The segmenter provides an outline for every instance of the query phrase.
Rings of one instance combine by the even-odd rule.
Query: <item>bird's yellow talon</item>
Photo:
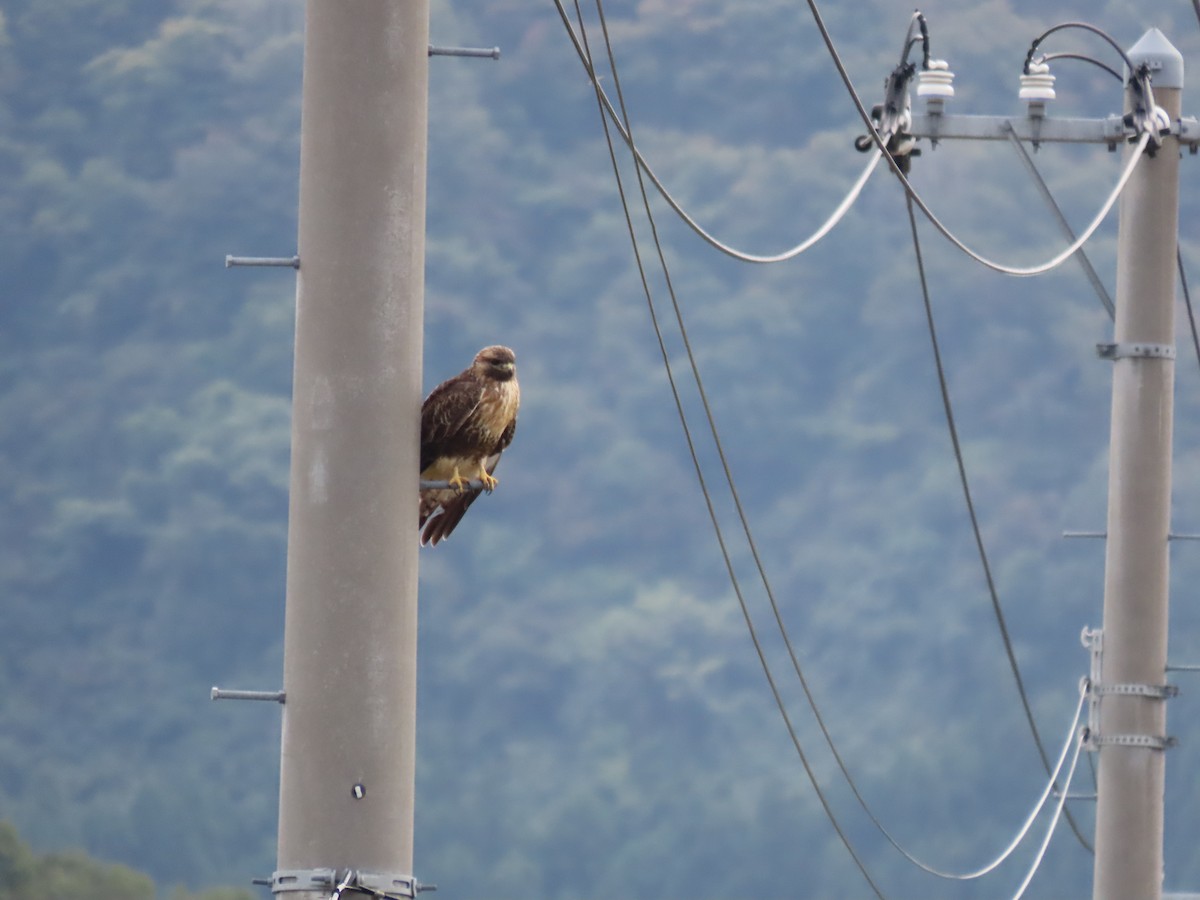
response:
[[[463,478],[456,466],[452,475],[448,480],[449,486],[459,493],[463,493],[467,485],[467,479]]]
[[[485,471],[482,468],[478,476],[483,485],[484,489],[490,492],[495,488],[498,483],[498,480]]]

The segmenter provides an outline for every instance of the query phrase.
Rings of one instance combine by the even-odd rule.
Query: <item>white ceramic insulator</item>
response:
[[[930,60],[928,69],[924,69],[919,73],[917,91],[918,97],[927,97],[950,98],[954,96],[953,79],[955,74],[949,70],[948,65],[945,60]]]
[[[1055,76],[1049,73],[1049,67],[1045,64],[1030,64],[1030,74],[1022,74],[1020,78],[1020,88],[1019,95],[1020,99],[1028,101],[1043,101],[1052,100],[1056,97],[1054,89]]]

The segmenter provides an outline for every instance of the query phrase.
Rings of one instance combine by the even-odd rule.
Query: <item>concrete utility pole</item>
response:
[[[1155,104],[1165,111],[1171,132],[1153,155],[1144,154],[1121,195],[1114,342],[1099,349],[1114,364],[1103,626],[1097,637],[1089,632],[1094,654],[1099,654],[1098,679],[1094,675],[1087,747],[1099,751],[1094,880],[1094,900],[1157,900],[1161,897],[1163,870],[1164,751],[1168,746],[1165,701],[1174,691],[1166,685],[1171,461],[1175,343],[1174,316],[1180,149],[1185,143],[1194,153],[1200,133],[1195,119],[1182,119],[1183,58],[1159,30],[1149,30],[1127,54],[1136,71],[1145,65],[1150,73]],[[1054,96],[1048,73],[1024,73],[1021,85],[1030,103],[1027,117],[945,115],[944,99],[953,95],[948,71],[933,71],[917,90],[929,100],[927,112],[911,116],[910,136],[935,140],[1002,140],[1103,143],[1114,146],[1130,137],[1130,126],[1120,115],[1099,119],[1066,119],[1045,115],[1045,102]],[[1126,112],[1133,112],[1138,99],[1136,89],[1127,86]],[[888,98],[898,110],[905,99]]]
[[[304,62],[299,205],[299,253],[288,549],[278,859],[271,889],[286,900],[328,899],[344,882],[364,886],[388,897],[413,896],[418,888],[412,873],[415,734],[418,543],[415,531],[422,359],[428,72],[428,0],[307,0]]]
[[[1174,295],[1178,218],[1179,142],[1168,136],[1157,154],[1140,162],[1121,198],[1118,248],[1113,385],[1102,651],[1099,718],[1099,761],[1093,898],[1097,900],[1154,900],[1161,896],[1163,875],[1163,816],[1166,732],[1165,686],[1168,636],[1168,587],[1174,367]],[[1175,121],[1180,115],[1184,60],[1159,31],[1151,30],[1128,52],[1133,65],[1151,64],[1155,100]]]

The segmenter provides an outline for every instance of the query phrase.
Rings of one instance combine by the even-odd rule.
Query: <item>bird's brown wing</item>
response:
[[[464,427],[477,408],[483,393],[483,387],[468,369],[441,384],[432,391],[422,406],[421,424],[420,469],[422,473],[439,458],[450,455],[461,455],[469,438]]]
[[[482,493],[482,489],[470,489],[460,492],[450,489],[432,489],[421,492],[419,527],[422,529],[420,541],[421,545],[435,546],[449,536],[474,501]],[[488,457],[485,463],[485,469],[489,475],[493,474],[501,454],[498,450]]]

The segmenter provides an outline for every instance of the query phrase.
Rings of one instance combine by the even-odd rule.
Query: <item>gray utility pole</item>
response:
[[[1151,74],[1154,103],[1165,111],[1171,130],[1155,153],[1142,156],[1120,199],[1114,343],[1100,346],[1101,356],[1114,362],[1103,627],[1091,643],[1099,679],[1090,684],[1092,707],[1086,747],[1099,753],[1094,879],[1094,900],[1156,900],[1161,897],[1163,872],[1164,751],[1167,747],[1165,700],[1174,693],[1166,684],[1171,461],[1175,343],[1174,296],[1178,219],[1178,180],[1181,144],[1195,151],[1198,135],[1196,120],[1180,118],[1183,58],[1157,29],[1150,30],[1127,54],[1136,70],[1146,64]],[[927,113],[911,116],[911,135],[935,140],[1016,138],[1034,142],[1124,142],[1131,132],[1121,115],[1100,119],[1062,119],[1045,115],[1045,100],[1053,98],[1052,79],[1036,74],[1023,77],[1031,102],[1026,118],[943,115],[948,77],[943,70],[917,91],[931,98]],[[1126,94],[1126,112],[1131,112],[1140,100],[1132,87]]]
[[[413,896],[419,888],[412,874],[415,737],[418,546],[416,530],[422,359],[428,72],[429,0],[307,0],[304,60],[299,200],[298,275],[287,575],[278,857],[271,889],[285,900],[327,899],[344,886],[360,886],[385,897]]]
[[[1114,360],[1101,673],[1099,716],[1099,761],[1093,898],[1097,900],[1126,900],[1161,897],[1163,874],[1163,811],[1165,774],[1168,619],[1168,588],[1175,331],[1174,294],[1177,243],[1180,146],[1175,138],[1167,137],[1158,152],[1138,165],[1120,200],[1114,343],[1108,354]],[[1134,67],[1148,62],[1152,68],[1154,99],[1174,120],[1180,116],[1183,58],[1158,31],[1151,31],[1128,52]]]

